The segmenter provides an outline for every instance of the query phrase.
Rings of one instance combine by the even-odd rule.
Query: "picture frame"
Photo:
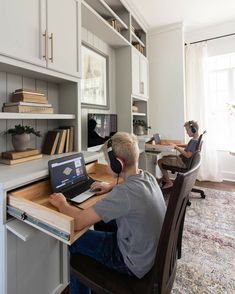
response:
[[[108,109],[109,107],[108,94],[107,96],[108,90],[108,57],[99,51],[89,46],[82,44],[81,52],[82,60],[82,69],[81,92],[81,102],[83,107],[92,108]]]

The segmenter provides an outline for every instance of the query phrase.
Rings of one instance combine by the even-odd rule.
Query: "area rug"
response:
[[[206,199],[201,199],[199,194],[192,192],[190,196],[191,206],[187,208],[183,237],[182,252],[182,258],[178,260],[176,277],[172,293],[191,294],[197,293],[204,294],[210,293],[217,294],[235,294],[235,192],[228,192],[204,188]]]

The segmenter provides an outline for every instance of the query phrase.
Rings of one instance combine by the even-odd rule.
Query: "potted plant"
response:
[[[147,130],[148,128],[147,123],[143,120],[133,120],[133,124],[134,132],[136,135],[144,135],[146,129]]]
[[[16,152],[17,151],[22,151],[26,150],[30,141],[30,134],[34,134],[36,136],[40,137],[40,131],[34,131],[36,130],[32,127],[28,126],[24,126],[19,124],[14,126],[16,127],[8,129],[5,133],[6,134],[10,134],[12,137],[12,144]]]

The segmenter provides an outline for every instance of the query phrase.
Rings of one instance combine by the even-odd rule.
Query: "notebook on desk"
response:
[[[90,191],[90,187],[94,180],[88,176],[86,169],[84,158],[82,153],[77,153],[75,154],[56,159],[50,160],[48,164],[51,185],[53,192],[59,193],[59,192],[63,193],[66,198],[71,202],[80,203],[95,195],[95,192]]]

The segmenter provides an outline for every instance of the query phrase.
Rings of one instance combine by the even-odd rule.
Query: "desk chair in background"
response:
[[[200,164],[200,154],[193,163],[193,167],[187,173],[178,173],[172,189],[160,236],[158,247],[156,249],[156,255],[153,267],[144,277],[140,279],[122,274],[110,269],[91,258],[77,253],[70,256],[70,270],[83,284],[92,289],[92,291],[96,293],[123,294],[167,294],[171,292],[173,285],[176,273],[177,258],[179,258],[178,252],[179,242],[181,246],[181,241],[185,215],[189,194],[195,182]]]
[[[205,131],[199,136],[198,141],[196,148],[196,151],[190,159],[188,163],[186,168],[184,168],[162,164],[162,167],[167,170],[171,171],[173,174],[176,173],[181,172],[179,173],[184,173],[188,171],[192,168],[192,165],[196,152],[201,152],[202,145],[203,143],[203,139],[202,141],[203,135],[207,132]],[[201,198],[205,199],[206,196],[203,190],[195,188],[192,188],[192,192],[199,193],[200,193],[201,197]]]

